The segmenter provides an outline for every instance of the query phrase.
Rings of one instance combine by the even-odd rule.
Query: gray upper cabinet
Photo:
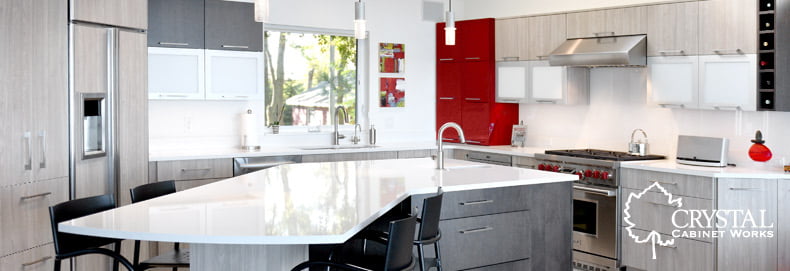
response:
[[[148,7],[149,18],[148,47],[162,47],[202,49],[204,46],[204,0],[150,0]]]
[[[263,32],[262,23],[254,22],[254,5],[249,3],[215,0],[206,0],[205,5],[205,49],[224,50],[253,51],[262,51]]]

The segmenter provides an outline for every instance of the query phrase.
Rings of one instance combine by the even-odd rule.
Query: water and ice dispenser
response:
[[[106,145],[105,143],[107,139],[106,134],[106,94],[82,94],[82,120],[83,146],[83,159],[88,159],[98,157],[106,156]]]

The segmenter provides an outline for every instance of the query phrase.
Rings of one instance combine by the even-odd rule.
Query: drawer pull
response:
[[[52,192],[47,192],[38,194],[33,195],[25,196],[20,197],[20,200],[27,200],[37,198],[44,197],[48,196],[52,194]]]
[[[596,36],[594,37],[599,37],[614,36],[616,32],[610,31],[606,32],[600,32],[592,33]]]
[[[729,190],[736,191],[759,191],[762,189],[756,188],[744,188],[732,187],[734,188],[729,188]]]
[[[715,54],[720,55],[740,55],[744,53],[740,48],[736,49],[716,49],[712,50]]]
[[[659,51],[659,54],[664,55],[678,55],[682,56],[686,55],[685,51],[683,50],[665,50],[663,51]]]
[[[452,61],[455,59],[453,58],[442,58],[438,60],[442,61]]]
[[[178,46],[189,46],[189,43],[171,42],[159,42],[157,43],[161,45]]]
[[[181,172],[198,171],[209,171],[212,169],[210,168],[191,169],[183,169],[182,167]]]
[[[478,57],[468,57],[464,59],[468,60],[479,60],[482,58]]]
[[[675,208],[679,208],[678,206],[664,203],[651,202],[647,202],[654,205],[665,206]]]
[[[439,100],[454,100],[454,97],[440,97]]]
[[[658,181],[652,180],[654,181],[650,181],[652,182],[661,184],[672,185],[678,185],[678,183],[676,182],[668,182]]]
[[[519,56],[513,56],[507,57],[508,56],[504,57],[503,56],[503,61],[517,61],[519,60]]]
[[[712,107],[716,110],[725,110],[729,109],[736,110],[741,110],[741,107],[737,105],[713,105]]]
[[[466,140],[467,143],[479,144],[482,142],[478,141],[470,140]]]
[[[557,104],[557,101],[547,100],[537,100],[534,102],[538,103],[543,104]]]
[[[489,231],[493,230],[493,227],[486,226],[486,227],[477,228],[465,230],[460,230],[459,233],[464,234],[476,233]]]
[[[33,265],[44,262],[52,258],[51,256],[48,256],[41,258],[37,260],[31,262],[25,263],[22,264],[22,267],[25,267]]]
[[[662,247],[674,249],[677,249],[677,246],[675,245],[668,245],[658,244]]]
[[[470,101],[479,101],[482,99],[480,98],[465,98],[465,100]]]
[[[547,59],[550,57],[546,55],[540,55],[536,57],[538,58],[536,59],[541,60]]]
[[[223,45],[220,47],[225,48],[243,49],[248,49],[249,47],[250,46],[238,45]]]
[[[462,202],[458,204],[463,206],[474,205],[485,204],[492,203],[495,201],[493,200],[478,200],[476,201]]]

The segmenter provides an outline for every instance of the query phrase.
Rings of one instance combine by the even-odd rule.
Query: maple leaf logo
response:
[[[656,245],[665,246],[670,246],[674,245],[675,239],[666,240],[662,240],[661,235],[653,229],[646,237],[642,238],[634,233],[633,229],[636,225],[630,220],[631,216],[629,212],[631,203],[633,199],[640,200],[646,193],[655,188],[657,188],[663,195],[667,197],[667,204],[674,205],[675,203],[678,208],[682,207],[682,198],[676,198],[657,182],[652,182],[654,183],[639,193],[630,193],[625,204],[625,208],[623,211],[624,217],[624,221],[627,225],[626,230],[630,238],[634,239],[635,243],[646,243],[651,242],[652,246],[652,259],[656,260]]]

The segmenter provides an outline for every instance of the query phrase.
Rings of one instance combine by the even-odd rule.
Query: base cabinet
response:
[[[714,271],[713,259],[714,249],[713,244],[699,241],[681,238],[674,238],[675,244],[671,246],[665,246],[655,245],[656,259],[652,259],[652,253],[653,247],[652,243],[637,243],[629,237],[627,231],[623,230],[622,241],[622,265],[647,271]],[[648,236],[649,232],[641,230],[635,229],[632,231],[639,236]],[[660,234],[662,240],[668,240],[673,239],[671,235]]]
[[[53,244],[47,244],[6,256],[0,257],[0,270],[9,271],[50,271],[54,270],[54,264],[55,254]],[[61,261],[61,267],[60,271],[66,271],[70,270],[70,260]]]

